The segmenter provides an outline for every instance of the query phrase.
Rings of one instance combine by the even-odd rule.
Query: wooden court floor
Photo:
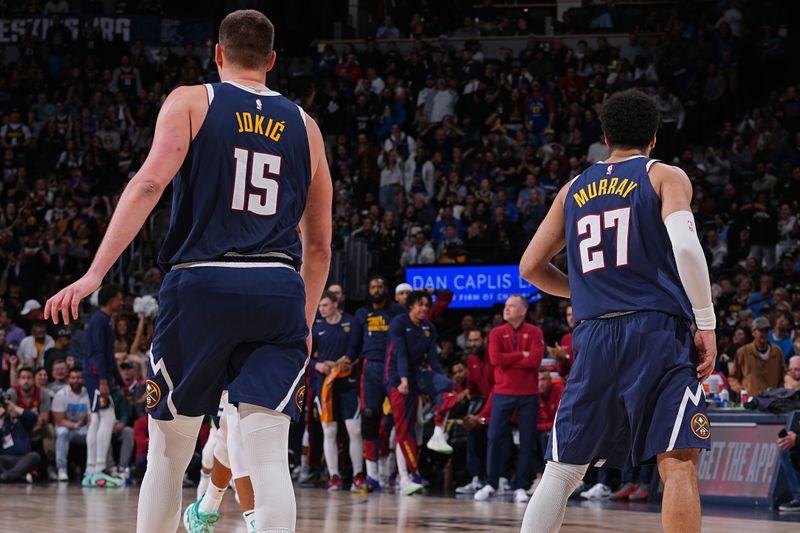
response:
[[[320,489],[297,489],[298,513],[297,533],[333,533],[478,532],[506,533],[518,532],[525,506],[504,502],[476,502],[466,499],[431,497],[400,497],[388,494],[367,496],[344,493],[330,494]],[[60,533],[85,532],[134,532],[138,488],[118,489],[84,489],[74,486],[58,486],[0,485],[0,533],[56,532]],[[562,532],[661,532],[658,513],[602,508],[586,502],[581,505],[568,508]],[[717,516],[704,516],[703,532],[740,533],[800,532],[800,524]],[[227,492],[222,508],[223,517],[215,530],[222,533],[246,531],[232,492]],[[185,489],[184,505],[194,497],[194,489]]]

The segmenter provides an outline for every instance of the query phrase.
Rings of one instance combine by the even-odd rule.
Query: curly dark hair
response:
[[[600,115],[603,131],[609,144],[614,148],[631,149],[645,149],[656,134],[660,120],[659,112],[653,99],[639,90],[633,89],[613,94],[604,104]]]

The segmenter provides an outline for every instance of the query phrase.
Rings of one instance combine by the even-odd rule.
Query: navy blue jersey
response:
[[[256,255],[270,253],[286,254],[298,265],[301,259],[301,246],[297,227],[305,208],[311,177],[310,152],[306,129],[306,115],[298,106],[274,91],[260,91],[230,82],[206,84],[209,101],[208,113],[190,147],[183,164],[173,181],[174,191],[169,229],[159,255],[159,262],[164,270],[181,263],[217,260],[228,254]]]
[[[83,369],[85,377],[105,379],[110,383],[115,382],[120,386],[123,382],[116,363],[114,346],[115,340],[115,333],[109,315],[98,309],[91,316],[85,332],[86,353],[83,365]]]
[[[437,332],[433,324],[427,320],[422,321],[418,326],[414,323],[406,312],[405,313],[394,318],[390,324],[389,335],[389,345],[387,350],[386,371],[386,383],[393,387],[399,385],[401,376],[407,378],[417,376],[428,364],[436,374],[444,374],[438,355],[436,342]]]
[[[322,318],[318,318],[315,322],[312,329],[313,341],[317,351],[319,361],[336,361],[346,354],[350,344],[350,340],[353,324],[353,318],[350,314],[343,313],[339,322],[334,324],[328,323],[326,319]]]
[[[353,322],[353,333],[348,353],[350,359],[354,361],[359,358],[376,361],[383,363],[385,359],[388,342],[389,325],[394,317],[408,312],[407,308],[390,300],[383,308],[374,308],[370,303],[357,310]]]
[[[635,156],[614,164],[599,162],[589,167],[570,184],[565,200],[565,223],[569,281],[575,321],[591,319],[608,313],[636,311],[657,311],[693,320],[691,307],[680,280],[670,240],[662,219],[661,202],[650,181],[648,171],[654,161],[644,156]]]

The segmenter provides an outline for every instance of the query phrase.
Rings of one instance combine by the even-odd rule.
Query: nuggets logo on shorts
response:
[[[701,413],[697,413],[692,417],[690,425],[692,431],[694,435],[701,439],[705,440],[710,438],[710,425],[709,421],[705,415]]]
[[[426,337],[430,337],[431,333],[428,329],[424,330],[424,336]]]
[[[161,399],[161,392],[159,386],[155,382],[151,380],[146,380],[146,389],[145,393],[146,403],[146,408],[151,409],[155,408],[159,403]]]
[[[302,410],[306,388],[304,385],[299,388],[298,389],[295,396],[295,402],[298,408],[298,409]]]

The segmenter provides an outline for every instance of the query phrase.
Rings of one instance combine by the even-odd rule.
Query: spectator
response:
[[[769,339],[770,343],[779,347],[782,351],[787,362],[794,355],[793,346],[793,342],[791,336],[791,326],[793,321],[791,315],[788,311],[780,311],[777,315],[774,328],[769,335]]]
[[[544,458],[558,407],[564,391],[564,383],[559,379],[554,381],[549,368],[541,367],[538,376],[539,398],[539,406],[537,422],[537,429],[539,440],[536,455],[535,478],[529,491],[531,495],[535,492],[544,470]]]
[[[60,327],[56,332],[54,338],[54,346],[44,351],[43,364],[44,368],[47,370],[48,374],[52,376],[52,367],[55,360],[66,360],[70,353],[69,349],[71,338],[71,330],[67,327]]]
[[[736,353],[732,371],[728,379],[732,390],[737,393],[746,390],[749,396],[753,397],[765,390],[782,386],[785,373],[785,359],[780,348],[770,343],[769,339],[770,325],[769,319],[763,316],[755,319],[752,328],[753,342],[742,347]]]
[[[44,353],[55,346],[54,339],[46,333],[46,324],[43,322],[38,322],[31,328],[31,334],[23,339],[20,343],[17,353],[20,359],[25,365],[33,367],[37,366],[43,362],[44,358]]]
[[[488,438],[488,483],[475,494],[475,499],[481,501],[491,498],[499,486],[499,479],[510,454],[509,445],[511,415],[516,411],[519,422],[520,446],[522,452],[518,461],[513,485],[515,502],[528,502],[526,490],[533,478],[533,451],[536,447],[536,427],[532,422],[537,416],[539,397],[538,382],[536,377],[544,352],[543,332],[537,327],[524,322],[529,307],[527,300],[519,295],[512,295],[505,302],[503,317],[507,324],[492,329],[489,338],[489,358],[494,370],[494,387]]]
[[[393,25],[393,21],[391,16],[386,16],[384,19],[384,25],[378,28],[376,35],[376,39],[383,39],[387,40],[398,39],[400,38],[400,32],[398,28]]]
[[[60,390],[68,385],[69,369],[66,362],[66,359],[56,359],[52,361],[51,373],[53,379],[46,385],[50,393],[51,397],[54,397]]]
[[[784,388],[794,388],[800,386],[800,355],[795,355],[788,360],[787,367],[787,372],[784,378]]]
[[[56,464],[58,472],[58,481],[68,481],[68,456],[70,444],[77,443],[85,445],[88,428],[88,423],[90,408],[89,395],[83,384],[83,371],[78,368],[74,368],[69,371],[68,386],[61,389],[53,398],[52,407],[53,420],[56,427]]]
[[[5,345],[15,350],[17,350],[26,334],[24,330],[16,324],[14,316],[10,310],[0,311],[0,324],[5,332]]]
[[[418,265],[433,264],[436,258],[434,250],[431,244],[426,238],[422,230],[419,230],[414,233],[412,238],[413,242],[411,245],[405,244],[404,247],[405,248],[400,260],[401,267]]]
[[[37,416],[35,412],[24,409],[3,397],[0,403],[0,436],[4,445],[0,449],[0,483],[11,482],[16,482],[22,479],[27,479],[28,483],[32,481],[31,473],[39,462],[40,458],[38,454],[31,450],[31,444],[30,431],[37,422]]]

